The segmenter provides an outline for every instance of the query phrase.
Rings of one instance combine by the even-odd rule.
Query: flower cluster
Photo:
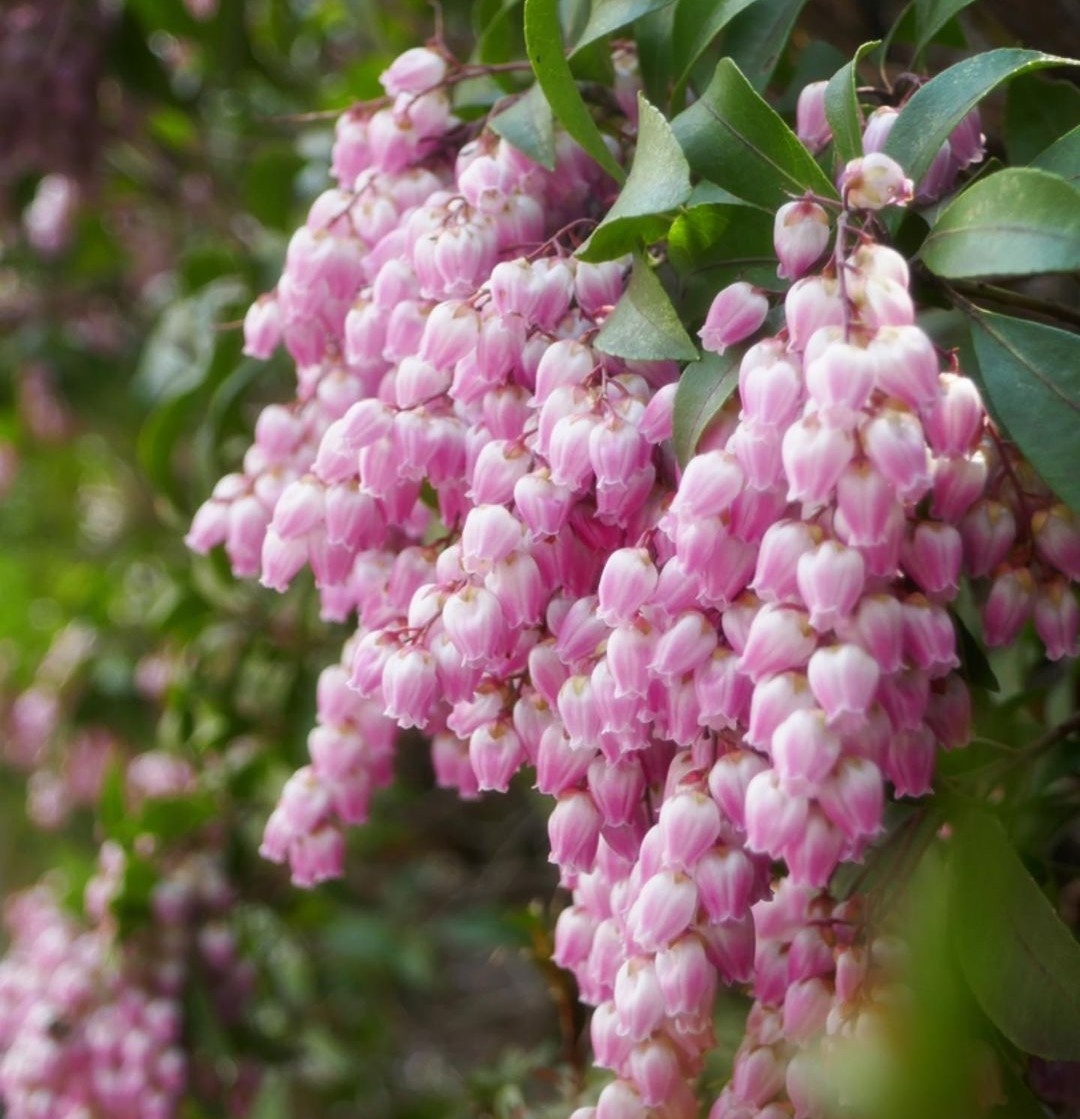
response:
[[[988,644],[1010,637],[1031,613],[1051,657],[1075,651],[1078,526],[1001,443],[972,384],[917,325],[905,259],[875,239],[874,210],[911,199],[914,187],[894,161],[874,151],[845,168],[837,233],[819,199],[795,201],[777,216],[776,247],[787,290],[782,329],[741,357],[738,393],[681,472],[671,449],[676,367],[616,359],[596,348],[596,334],[625,287],[625,264],[583,264],[560,249],[559,227],[601,213],[612,185],[563,137],[550,173],[495,136],[453,120],[444,88],[452,65],[435,50],[409,51],[383,75],[390,105],[351,111],[339,123],[333,163],[339,187],[320,198],[291,244],[278,290],[254,304],[246,321],[247,351],[260,356],[282,341],[299,368],[297,401],[264,410],[242,472],[226,477],[197,515],[187,540],[200,552],[223,542],[234,570],[280,590],[309,565],[327,618],[358,620],[341,660],[322,675],[310,763],[289,780],[265,833],[263,851],[305,885],[342,872],[342,825],[363,820],[372,790],[389,779],[396,728],[417,728],[430,738],[437,781],[467,796],[503,789],[524,765],[555,803],[549,821],[551,856],[572,899],[557,923],[554,960],[573,972],[589,1006],[595,1060],[617,1076],[576,1119],[681,1119],[698,1113],[690,1085],[712,1043],[712,1003],[718,983],[751,984],[760,1003],[716,1116],[816,1114],[795,1049],[819,1030],[845,1035],[867,979],[854,934],[823,937],[818,921],[844,928],[848,911],[822,894],[838,864],[859,859],[881,830],[885,797],[928,793],[938,752],[968,742],[971,710],[950,607],[966,577],[981,595]],[[770,301],[744,283],[720,293],[700,336],[710,350],[738,344],[762,327]]]
[[[15,896],[8,905],[7,924],[10,946],[0,965],[0,1096],[11,1119],[173,1119],[192,1073],[187,1041],[183,1037],[185,992],[197,973],[213,993],[215,1009],[223,1022],[232,1021],[247,1001],[254,975],[224,917],[234,897],[216,856],[199,850],[170,861],[148,898],[152,917],[146,929],[122,937],[113,908],[124,891],[128,854],[115,843],[103,845],[96,874],[85,888],[85,924],[63,909],[47,884]],[[195,776],[187,765],[153,752],[143,754],[128,768],[127,787],[132,806],[149,798],[179,795],[190,788]],[[242,1108],[254,1071],[251,1066],[232,1089],[235,1105]]]

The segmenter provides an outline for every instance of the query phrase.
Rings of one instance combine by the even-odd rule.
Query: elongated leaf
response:
[[[973,812],[956,821],[949,860],[950,929],[960,964],[977,1002],[998,1029],[1022,1051],[1055,1060],[1080,1060],[1080,946],[1025,868],[999,822],[987,813]]]
[[[673,444],[679,463],[684,466],[693,455],[703,434],[737,388],[741,358],[744,350],[727,350],[723,355],[707,352],[701,360],[687,366],[680,378],[676,393],[673,418]]]
[[[915,0],[915,14],[917,33],[915,54],[920,55],[943,27],[959,12],[971,4],[974,0]]]
[[[648,242],[658,240],[666,233],[671,221],[670,214],[687,200],[691,192],[689,167],[664,115],[639,94],[639,137],[633,163],[625,185],[616,202],[577,256],[592,261],[614,259],[633,249],[639,241]]]
[[[1050,80],[1044,75],[1036,73],[1022,77],[1010,83],[1006,103],[1004,127],[1005,145],[1009,163],[1016,165],[1029,164],[1036,155],[1080,123],[1080,90],[1073,83],[1062,80]]]
[[[637,21],[634,28],[640,71],[646,95],[655,103],[666,103],[673,79],[674,59],[672,42],[675,6],[669,5],[650,13]]]
[[[554,169],[556,157],[554,123],[551,107],[540,85],[536,84],[505,110],[496,115],[489,121],[491,129],[535,162],[549,170]]]
[[[529,62],[557,120],[591,157],[619,182],[623,181],[624,173],[605,145],[600,131],[578,89],[565,56],[558,15],[558,0],[525,0],[525,38]]]
[[[1049,272],[1069,272],[1080,268],[1080,191],[1054,174],[1030,168],[1009,168],[973,184],[944,209],[920,250],[921,259],[936,274],[949,278],[1019,275]]]
[[[829,196],[836,196],[833,184],[778,114],[764,101],[730,59],[720,61],[712,81],[700,100],[675,118],[671,124],[693,171],[739,196],[776,208],[807,189]]]
[[[1048,67],[1078,64],[1071,60],[1037,51],[1012,48],[1004,48],[983,53],[957,63],[928,82],[915,93],[903,108],[887,141],[885,151],[901,163],[908,175],[918,181],[928,169],[935,155],[952,130],[978,102],[1001,83],[1021,74]]]
[[[740,12],[758,2],[758,0],[678,0],[675,12],[672,37],[674,58],[678,60],[681,68],[676,81],[676,102],[684,88],[695,65],[722,29]]]
[[[995,314],[968,305],[974,351],[983,388],[992,412],[1048,484],[1074,509],[1080,512],[1080,473],[1077,469],[1077,432],[1080,426],[1080,336],[1045,325]]]
[[[755,90],[762,91],[767,87],[786,49],[796,21],[807,0],[759,0],[753,9],[744,11],[731,21],[724,34],[724,50],[746,77]]]
[[[826,88],[825,99],[826,114],[833,136],[836,153],[843,164],[862,155],[862,139],[863,121],[856,90],[858,64],[865,55],[880,46],[880,41],[873,41],[860,46],[851,60],[830,79]]]
[[[640,18],[675,2],[675,0],[594,0],[586,27],[574,47],[575,53],[590,44],[634,22]]]
[[[1077,126],[1039,154],[1032,162],[1030,166],[1054,173],[1074,184],[1080,184],[1080,126]]]
[[[633,360],[651,360],[672,359],[691,361],[698,357],[697,349],[683,327],[679,317],[660,281],[646,259],[638,254],[627,289],[597,335],[595,346],[603,352]]]

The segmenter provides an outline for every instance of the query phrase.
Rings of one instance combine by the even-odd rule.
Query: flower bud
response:
[[[825,210],[817,203],[805,199],[786,204],[777,211],[774,226],[773,243],[779,261],[778,276],[795,281],[808,272],[823,254],[830,240],[829,218]]]
[[[879,210],[889,205],[905,205],[913,196],[913,184],[911,179],[906,177],[902,168],[896,161],[882,153],[877,152],[848,162],[840,178],[840,190],[846,206],[852,209]]]
[[[704,350],[722,354],[726,348],[747,338],[761,326],[768,312],[769,304],[765,295],[748,283],[740,281],[732,284],[720,291],[713,300],[699,334]]]

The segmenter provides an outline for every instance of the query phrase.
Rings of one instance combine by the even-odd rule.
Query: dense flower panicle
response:
[[[550,173],[492,134],[454,120],[444,88],[453,64],[427,48],[406,53],[383,74],[390,106],[352,109],[339,120],[332,167],[339,186],[319,199],[292,241],[277,291],[254,305],[244,326],[247,352],[263,357],[281,342],[298,365],[296,401],[264,410],[241,472],[223,478],[188,533],[196,551],[224,543],[234,570],[280,590],[309,565],[326,618],[357,621],[340,661],[322,674],[307,764],[286,783],[261,848],[305,886],[342,873],[345,826],[364,820],[373,791],[389,782],[398,728],[418,728],[430,739],[436,782],[467,797],[505,788],[526,765],[555,804],[549,822],[551,857],[572,900],[556,923],[554,960],[573,972],[591,1017],[594,1056],[617,1076],[583,1117],[677,1119],[697,1114],[690,1086],[712,1042],[712,1000],[719,983],[751,984],[758,1000],[733,1076],[712,1116],[815,1114],[804,1048],[821,1033],[846,1035],[869,982],[849,912],[822,893],[839,863],[859,859],[881,831],[886,792],[913,797],[928,792],[938,751],[967,743],[972,715],[949,608],[964,580],[974,583],[989,644],[1009,639],[1030,616],[1051,657],[1075,652],[1080,538],[1075,518],[1030,480],[989,423],[974,385],[942,359],[916,321],[905,259],[864,232],[813,272],[833,237],[825,210],[810,198],[782,207],[774,230],[781,275],[794,281],[783,300],[784,328],[744,352],[737,392],[680,471],[671,449],[675,364],[621,360],[596,349],[595,336],[626,287],[627,261],[583,264],[558,247],[561,227],[601,216],[614,185],[562,134]],[[912,198],[911,181],[869,141],[841,180],[850,219]],[[741,281],[719,293],[700,335],[706,349],[730,347],[761,329],[770,299]],[[821,87],[799,98],[799,134],[814,150],[829,142]],[[980,156],[977,119],[956,130],[957,168]]]
[[[107,843],[102,849],[96,874],[87,885],[85,926],[63,910],[47,885],[13,896],[5,913],[10,944],[0,964],[0,1096],[11,1119],[39,1119],[43,1116],[115,1117],[119,1119],[175,1119],[193,1071],[184,1029],[184,990],[196,970],[209,985],[213,1007],[224,1023],[234,1020],[248,1000],[254,975],[224,917],[234,898],[216,857],[200,851],[182,856],[156,883],[151,899],[152,922],[147,931],[121,941],[109,906],[121,888],[126,857],[120,846]],[[150,795],[176,795],[178,781],[190,780],[165,758],[147,754],[136,780],[144,789],[148,780],[157,790]],[[243,1114],[243,1101],[237,1096],[234,1113]],[[255,1072],[253,1065],[243,1072],[248,1081]],[[163,781],[162,764],[173,775]]]

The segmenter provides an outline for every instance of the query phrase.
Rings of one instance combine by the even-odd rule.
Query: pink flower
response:
[[[760,290],[745,282],[740,281],[732,284],[722,290],[715,296],[699,334],[704,350],[722,354],[726,348],[739,342],[753,334],[763,323],[769,308],[768,299]]]

